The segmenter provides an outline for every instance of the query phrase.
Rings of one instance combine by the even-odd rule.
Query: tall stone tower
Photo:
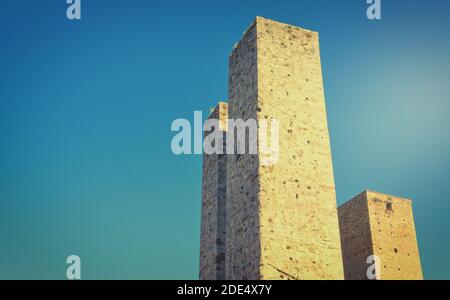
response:
[[[225,280],[225,240],[226,236],[225,227],[225,209],[226,187],[226,168],[227,156],[224,154],[205,154],[203,161],[202,196],[202,211],[201,234],[200,257],[200,280]],[[226,145],[226,136],[228,116],[228,104],[220,102],[211,113],[209,118],[216,121],[215,125],[219,130],[222,135],[222,150]],[[205,137],[212,132],[204,132]],[[224,149],[221,153],[225,153]]]
[[[345,274],[345,278],[351,280],[368,279],[367,270],[369,266],[366,259],[370,256],[375,255],[380,259],[378,279],[397,280],[416,280],[423,279],[411,204],[410,200],[387,195],[370,191],[366,191],[355,197],[338,208]]]
[[[258,155],[227,155],[226,218],[226,279],[344,279],[332,162],[323,87],[318,33],[263,18],[257,17],[230,55],[229,66],[229,119],[277,119],[280,125],[279,138],[279,161],[274,165],[261,164],[261,150],[258,144]],[[258,132],[258,142],[263,137]]]

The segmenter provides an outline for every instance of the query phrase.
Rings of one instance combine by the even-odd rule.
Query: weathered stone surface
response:
[[[226,162],[227,156],[224,154],[215,154],[209,155],[205,154],[203,160],[202,197],[201,245],[200,246],[200,279],[205,280],[221,280],[225,279],[225,211],[226,189]],[[228,110],[228,104],[220,102],[211,113],[209,119],[217,119],[217,126],[223,135],[223,146],[225,149],[226,143],[225,135],[227,130]],[[211,132],[204,132],[205,137]]]
[[[392,196],[370,191],[366,191],[344,204],[338,208],[345,274],[345,279],[367,279],[367,256],[376,255],[381,259],[379,279],[394,280],[419,280],[423,278],[415,230],[411,200]]]

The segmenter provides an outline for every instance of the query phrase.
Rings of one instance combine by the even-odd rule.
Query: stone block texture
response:
[[[221,280],[225,279],[225,241],[226,237],[225,226],[226,177],[226,160],[227,158],[225,154],[215,154],[207,155],[205,154],[203,158],[202,198],[201,244],[200,247],[200,279],[205,280]],[[228,104],[220,102],[211,113],[209,118],[217,121],[216,125],[219,129],[223,137],[223,147],[226,147],[226,135],[228,115]],[[204,132],[205,136],[212,132]]]
[[[369,255],[377,255],[380,259],[380,267],[379,280],[418,280],[423,279],[412,209],[412,205],[410,200],[370,191],[366,191],[342,205],[338,209],[343,257],[345,274],[345,278],[351,280],[362,280],[367,279],[367,269],[370,265],[366,262]]]
[[[226,279],[344,279],[331,154],[323,87],[318,33],[263,18],[257,17],[230,55],[229,66],[229,118],[246,120],[253,118],[258,120],[276,118],[280,125],[279,139],[280,143],[279,160],[275,165],[267,166],[260,163],[260,148],[257,155],[228,155],[226,175]]]

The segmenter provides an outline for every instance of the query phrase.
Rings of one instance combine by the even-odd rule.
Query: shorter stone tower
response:
[[[368,257],[372,255],[379,257],[379,272],[377,278],[384,280],[418,280],[423,279],[413,217],[412,206],[410,200],[370,191],[365,191],[339,207],[338,210],[344,267],[345,279],[356,280],[368,279],[367,272],[370,265],[367,261]]]

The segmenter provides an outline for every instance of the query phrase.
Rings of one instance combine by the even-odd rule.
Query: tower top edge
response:
[[[256,16],[244,32],[239,41],[234,44],[231,52],[229,56],[231,57],[235,52],[236,49],[238,49],[241,42],[248,33],[251,30],[259,24],[267,24],[271,23],[273,25],[280,27],[284,27],[287,29],[291,29],[304,31],[314,35],[319,35],[318,31],[316,31],[308,29],[298,26],[285,23],[271,19],[260,16]],[[258,31],[256,31],[256,34],[258,34]]]

